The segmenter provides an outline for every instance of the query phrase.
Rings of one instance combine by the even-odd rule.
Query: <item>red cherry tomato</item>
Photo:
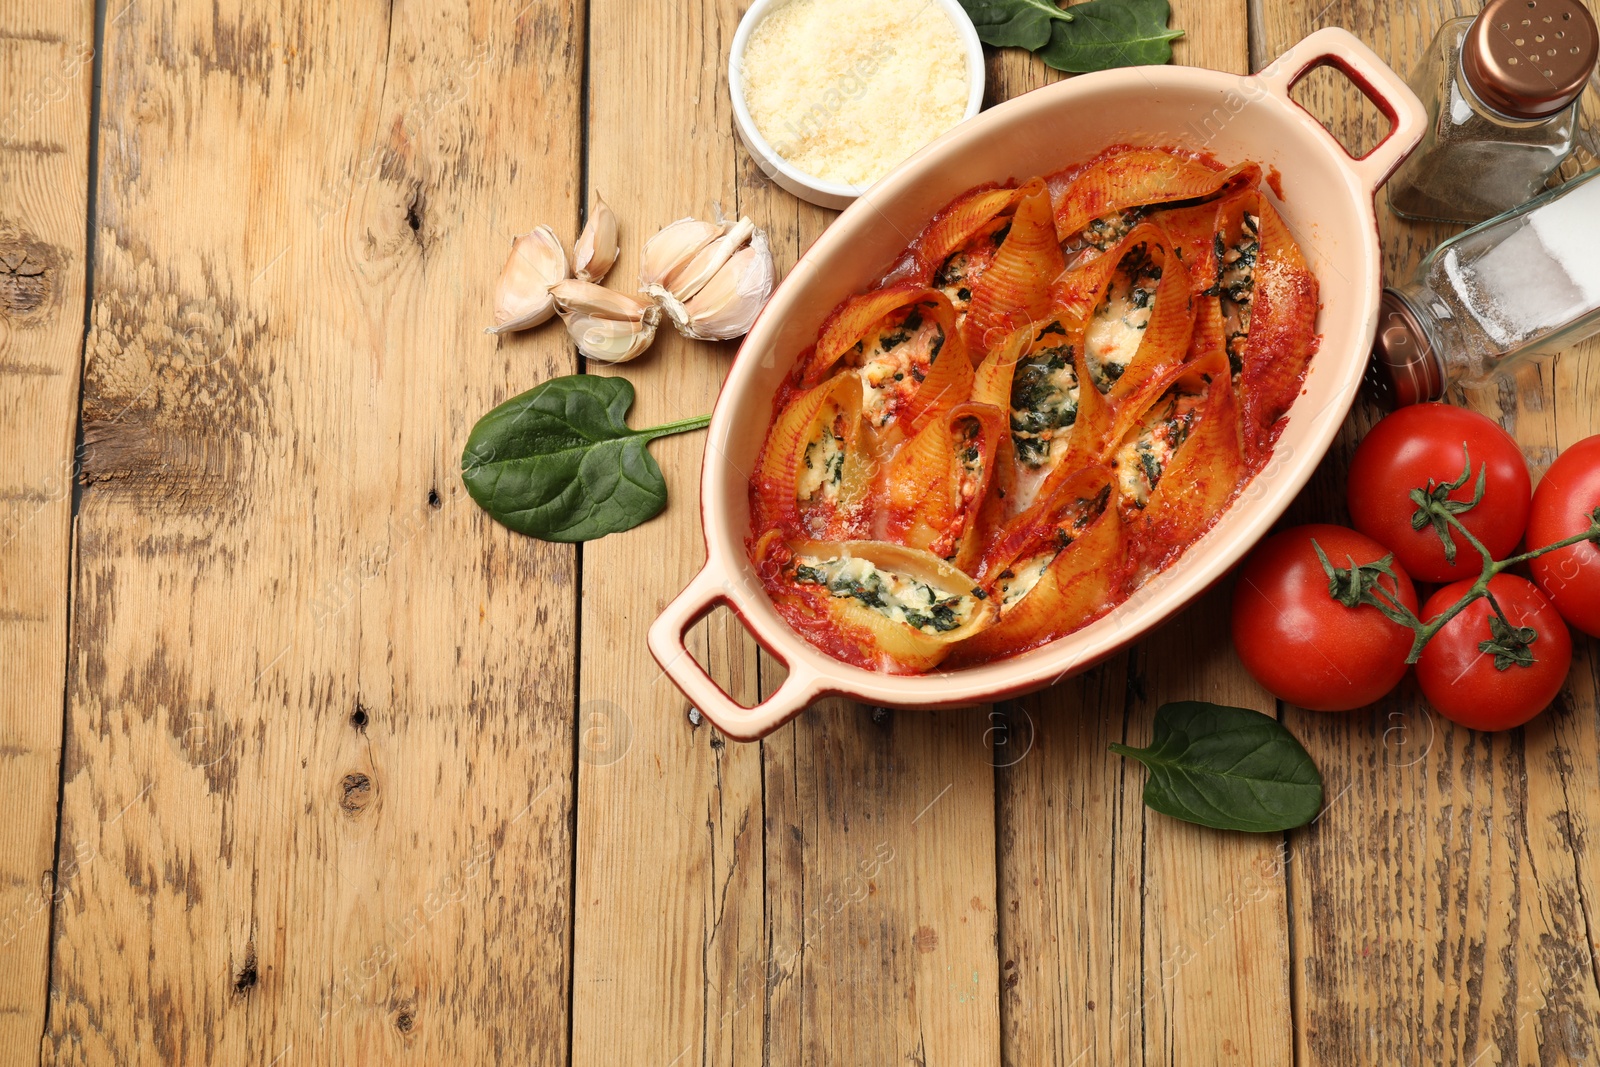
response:
[[[1231,624],[1235,650],[1250,673],[1278,698],[1314,711],[1345,711],[1371,704],[1392,690],[1405,674],[1413,634],[1369,605],[1348,609],[1329,595],[1329,580],[1311,542],[1317,541],[1335,567],[1374,562],[1389,554],[1383,546],[1348,528],[1318,524],[1293,528],[1262,542],[1241,567],[1234,593]],[[1400,566],[1393,566],[1398,582],[1383,578],[1379,584],[1414,613],[1418,601],[1412,582]]]
[[[1445,583],[1481,574],[1482,558],[1459,534],[1453,537],[1457,549],[1454,564],[1447,563],[1443,543],[1431,524],[1413,530],[1412,519],[1417,507],[1410,499],[1411,490],[1425,487],[1431,478],[1439,486],[1459,479],[1465,463],[1463,444],[1471,455],[1472,475],[1462,487],[1448,494],[1450,500],[1471,501],[1480,467],[1488,466],[1484,501],[1458,517],[1498,560],[1512,554],[1524,532],[1530,510],[1531,480],[1523,457],[1514,440],[1494,422],[1473,411],[1434,402],[1402,408],[1380,421],[1357,447],[1348,475],[1348,503],[1354,527],[1394,552],[1398,561],[1415,580]]]
[[[1591,514],[1600,504],[1600,434],[1576,443],[1561,454],[1542,479],[1534,495],[1526,542],[1530,549],[1551,544],[1588,529]],[[1568,623],[1589,635],[1600,636],[1600,547],[1586,541],[1540,557],[1529,563],[1534,579]]]
[[[1559,613],[1531,582],[1508,573],[1492,578],[1488,587],[1514,627],[1533,627],[1538,636],[1528,647],[1535,660],[1531,666],[1496,667],[1496,655],[1480,650],[1480,643],[1492,639],[1491,606],[1486,598],[1475,600],[1441,629],[1424,648],[1417,664],[1417,677],[1425,697],[1444,716],[1460,724],[1480,730],[1501,730],[1521,725],[1543,711],[1562,689],[1571,663],[1572,649],[1570,634]],[[1422,618],[1433,619],[1462,598],[1472,584],[1464,581],[1444,587],[1428,600]]]

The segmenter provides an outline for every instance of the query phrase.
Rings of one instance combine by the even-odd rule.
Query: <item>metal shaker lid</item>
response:
[[[1581,95],[1595,66],[1599,36],[1594,18],[1580,0],[1489,0],[1467,32],[1461,55],[1462,72],[1473,91],[1491,108],[1513,118],[1531,120],[1549,116],[1566,108]]]
[[[1420,321],[1411,306],[1394,289],[1385,289],[1381,300],[1379,324],[1367,377],[1368,390],[1382,406],[1391,409],[1437,399],[1444,394],[1445,384],[1442,365]]]

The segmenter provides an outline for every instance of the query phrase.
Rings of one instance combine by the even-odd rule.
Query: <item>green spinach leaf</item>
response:
[[[470,435],[462,459],[462,477],[469,494],[495,519],[512,530],[548,541],[583,542],[633,528],[658,514],[666,505],[666,484],[647,446],[652,439],[706,427],[709,414],[637,432],[625,423],[636,392],[626,378],[591,375],[572,375],[552,379],[498,406],[480,419]]]
[[[984,43],[1001,47],[1015,46],[1033,50],[1041,49],[1050,39],[1052,22],[1070,22],[1074,16],[1058,6],[1055,0],[961,0],[962,5],[973,22],[979,37]]]
[[[1053,23],[1049,43],[1038,52],[1046,64],[1058,70],[1076,73],[1147,64],[1165,64],[1171,60],[1171,41],[1183,35],[1183,31],[1167,29],[1170,12],[1168,0],[1092,0],[1070,8],[1072,21]]]
[[[1280,831],[1305,825],[1317,815],[1323,800],[1323,782],[1313,760],[1292,734],[1273,718],[1252,710],[1194,701],[1169,703],[1157,710],[1151,746],[1142,750],[1112,743],[1111,751],[1139,760],[1149,771],[1143,799],[1149,808],[1179,819],[1219,829],[1264,832]]]

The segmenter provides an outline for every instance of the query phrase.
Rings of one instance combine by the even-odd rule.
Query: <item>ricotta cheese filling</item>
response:
[[[1038,583],[1059,553],[1060,548],[1038,554],[1019,564],[1015,564],[999,574],[996,587],[1000,595],[1002,612],[1007,610],[1026,597]]]
[[[863,390],[863,413],[870,425],[880,429],[893,420],[901,405],[914,394],[938,356],[946,340],[943,328],[936,320],[925,316],[922,306],[915,306],[902,316],[893,316],[894,321],[876,326],[855,347],[853,359],[859,367]]]
[[[824,502],[833,502],[837,500],[842,482],[845,457],[844,414],[836,404],[831,407],[831,416],[819,421],[820,432],[806,446],[797,483],[797,497],[802,503],[819,499]]]
[[[797,583],[822,586],[834,597],[851,598],[889,619],[912,627],[926,634],[937,635],[958,629],[969,620],[981,595],[977,589],[965,594],[952,592],[895,572],[882,569],[860,557],[845,556],[828,559],[800,556],[794,560],[794,578]]]
[[[1255,270],[1259,256],[1259,218],[1244,213],[1238,240],[1231,246],[1225,246],[1219,233],[1217,238],[1220,273],[1218,283],[1218,293],[1224,319],[1225,342],[1232,370],[1236,375],[1242,369],[1245,346],[1251,325]]]
[[[1106,298],[1093,313],[1085,333],[1085,362],[1092,381],[1101,392],[1108,392],[1125,371],[1140,347],[1152,313],[1155,294],[1162,272],[1142,246],[1135,246],[1118,266]]]
[[[1140,424],[1130,430],[1117,451],[1114,461],[1118,490],[1125,503],[1140,509],[1146,507],[1150,496],[1176,453],[1191,433],[1202,397],[1196,394],[1169,393],[1167,399]]]

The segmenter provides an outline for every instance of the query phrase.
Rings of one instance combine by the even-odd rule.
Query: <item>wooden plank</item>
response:
[[[1600,1012],[1588,905],[1596,890],[1583,843],[1596,797],[1596,683],[1593,642],[1579,638],[1572,679],[1557,707],[1524,729],[1490,736],[1455,727],[1430,710],[1412,682],[1368,713],[1335,717],[1286,708],[1284,716],[1320,764],[1334,801],[1312,832],[1298,836],[1290,859],[1299,1063],[1425,1062],[1442,1064],[1575,1062],[1592,1057]],[[1600,381],[1579,352],[1454,398],[1499,419],[1519,441],[1537,471],[1561,448],[1599,429]],[[1322,25],[1348,25],[1402,73],[1410,71],[1442,21],[1465,7],[1446,0],[1411,6],[1259,0],[1258,48],[1268,57]],[[1344,519],[1345,470],[1353,447],[1377,414],[1360,406],[1291,517],[1299,521]],[[1303,104],[1351,144],[1373,139],[1378,121],[1334,78],[1302,93]],[[1379,198],[1388,278],[1402,278],[1452,227],[1407,225],[1388,212]]]
[[[769,1063],[897,1063],[952,1064],[993,1062],[999,1043],[994,797],[989,716],[985,710],[937,713],[875,710],[834,698],[819,703],[763,743],[766,850],[766,956],[763,1004]],[[804,204],[768,183],[741,148],[742,197],[772,220],[775,255],[785,269],[814,241],[835,214]],[[781,663],[761,655],[761,690],[771,694],[786,676]],[[990,104],[1007,98],[1008,85],[989,91]]]
[[[577,4],[356,3],[141,0],[107,20],[95,298],[83,398],[85,448],[62,828],[63,861],[46,1060],[79,1063],[418,1063],[565,1062],[573,743],[575,552],[510,535],[472,506],[458,478],[460,449],[475,418],[499,400],[575,363],[557,330],[498,342],[480,333],[511,233],[548,220],[569,238],[576,218],[583,11]]]
[[[606,633],[606,644],[584,640],[583,695],[627,710],[635,755],[602,769],[581,765],[574,1003],[574,1062],[731,1061],[740,1057],[833,1062],[922,1050],[931,1062],[979,1062],[995,1049],[991,785],[979,740],[946,752],[954,718],[900,717],[891,741],[856,708],[820,708],[765,746],[726,746],[710,727],[690,728],[683,699],[652,670],[619,675],[616,662],[645,662],[643,627],[702,561],[697,511],[699,439],[657,445],[674,501],[666,515],[635,534],[587,545],[584,554],[584,633]],[[634,269],[633,249],[658,225],[687,213],[707,214],[714,198],[768,228],[783,269],[832,217],[768,186],[733,142],[722,58],[742,9],[732,2],[656,12],[597,3],[592,18],[590,181],[639,226],[617,271],[626,279]],[[692,414],[711,405],[730,353],[663,335],[650,354],[624,371],[639,389],[639,424]],[[754,698],[753,642],[714,626],[702,650],[714,674],[741,700]],[[640,143],[676,164],[661,173],[637,166]],[[640,94],[639,84],[686,86],[670,94]],[[762,772],[786,783],[768,789],[764,819]],[[969,985],[947,993],[957,969]],[[876,988],[872,1006],[857,999]]]
[[[56,889],[54,870],[67,636],[68,585],[76,403],[82,347],[93,40],[93,3],[33,0],[10,6],[0,23],[0,188],[7,190],[0,211],[0,639],[7,681],[0,695],[0,778],[14,807],[0,826],[0,1048],[32,1051],[44,1027],[50,912]]]
[[[1109,741],[1147,742],[1155,709],[1168,700],[1202,698],[1272,711],[1274,702],[1247,677],[1226,647],[1227,592],[1209,595],[1157,634],[1081,677],[1001,709],[1006,746],[998,751],[1004,1060],[1008,1063],[1289,1063],[1292,1051],[1288,934],[1280,839],[1213,833],[1150,813],[1142,805],[1143,772],[1106,752]],[[1172,23],[1189,31],[1176,50],[1177,62],[1243,72],[1248,62],[1245,5],[1237,0],[1191,0],[1173,5]]]
[[[629,732],[626,750],[580,762],[572,1049],[574,1064],[750,1062],[761,1057],[760,981],[762,855],[760,749],[726,742],[711,726],[692,726],[686,700],[658,670],[644,643],[647,626],[704,562],[697,501],[703,433],[663,440],[652,447],[668,481],[670,502],[664,515],[636,530],[588,544],[582,549],[582,706],[607,708]],[[640,246],[664,224],[687,215],[710,219],[715,201],[729,212],[747,211],[737,188],[731,112],[722,68],[741,10],[732,0],[675,5],[644,5],[594,0],[590,12],[588,181],[620,215],[623,253],[608,282],[618,289],[634,289]],[[624,374],[638,390],[632,421],[642,427],[702,413],[711,408],[734,347],[685,341],[664,323],[650,352],[622,368],[590,367],[591,372]],[[749,704],[756,695],[755,644],[725,614],[697,632],[698,654],[730,693]]]
[[[873,711],[845,701],[823,701],[765,743],[769,966],[766,1006],[771,1063],[977,1064],[993,1062],[999,1043],[993,791],[987,716],[981,712]]]

